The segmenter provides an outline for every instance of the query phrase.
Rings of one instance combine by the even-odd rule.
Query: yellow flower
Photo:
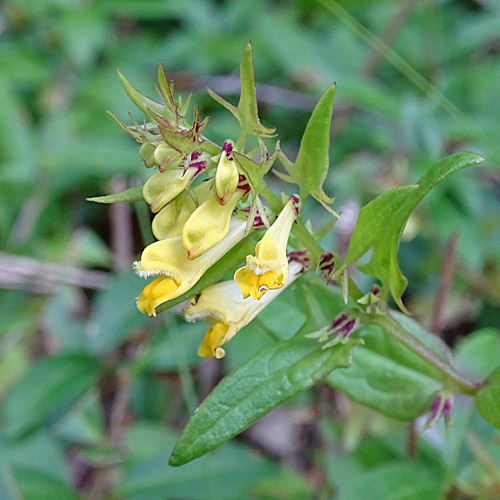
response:
[[[295,201],[292,197],[287,203],[276,220],[255,247],[255,256],[247,255],[246,265],[235,272],[234,279],[240,288],[244,298],[251,296],[259,301],[267,291],[281,288],[288,280],[288,264],[286,250],[289,234],[296,217]]]
[[[232,213],[238,203],[245,193],[241,190],[237,190],[224,205],[220,205],[217,201],[214,196],[211,196],[194,211],[185,223],[182,232],[182,241],[187,253],[188,259],[192,260],[198,258],[214,246],[225,237],[229,228]]]
[[[194,188],[194,196],[187,194],[184,198],[181,194],[174,200],[165,206],[157,213],[152,222],[152,231],[155,237],[159,240],[175,236],[180,236],[182,233],[182,229],[185,223],[196,209],[200,203],[202,203],[210,197],[213,197],[211,190],[212,186],[212,182],[206,182],[202,183]]]
[[[222,150],[220,159],[214,176],[215,196],[219,205],[224,205],[233,195],[237,189],[239,181],[239,174],[234,160],[232,156],[233,147],[230,142],[226,141]]]
[[[190,183],[196,173],[196,169],[189,169],[176,168],[162,172],[158,172],[152,175],[145,183],[143,189],[143,194],[144,198],[151,206],[151,211],[155,213],[162,209],[168,203],[180,194]]]
[[[136,271],[141,277],[160,276],[147,285],[137,299],[137,306],[140,311],[155,316],[157,306],[190,290],[206,271],[237,243],[244,237],[246,225],[245,221],[234,219],[231,223],[227,236],[217,245],[200,257],[196,263],[189,261],[180,236],[170,238],[156,242],[146,247],[141,256],[141,260],[133,265]]]
[[[221,358],[225,355],[225,351],[221,346],[230,340],[238,331],[251,322],[254,317],[275,298],[291,283],[297,278],[302,270],[302,265],[296,262],[290,262],[290,278],[285,286],[278,290],[271,291],[259,301],[249,301],[242,298],[238,285],[233,280],[220,283],[207,288],[198,296],[192,298],[188,307],[184,309],[186,320],[190,321],[203,320],[211,322],[212,326],[207,331],[198,351],[199,356]]]

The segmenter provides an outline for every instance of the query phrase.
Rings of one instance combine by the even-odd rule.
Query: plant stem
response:
[[[460,392],[469,395],[474,395],[480,388],[475,382],[460,372],[448,362],[440,357],[409,332],[389,314],[382,315],[370,315],[368,319],[371,323],[380,327],[387,333],[404,345],[441,373],[455,385]]]

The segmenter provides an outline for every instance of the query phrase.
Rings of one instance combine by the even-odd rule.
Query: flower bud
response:
[[[180,162],[183,156],[178,151],[170,147],[165,144],[159,144],[156,148],[154,152],[154,160],[158,165],[161,172],[172,166],[177,166]]]
[[[217,168],[214,176],[215,196],[217,201],[220,205],[224,205],[231,197],[235,192],[238,186],[239,180],[239,174],[232,156],[232,146],[230,142],[225,142]]]
[[[153,144],[149,143],[145,143],[143,144],[142,144],[139,150],[139,154],[144,163],[147,168],[150,168],[156,164],[154,157],[155,150],[155,146]]]

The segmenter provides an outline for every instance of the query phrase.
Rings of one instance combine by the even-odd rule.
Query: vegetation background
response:
[[[190,325],[171,312],[150,320],[136,310],[134,300],[144,283],[129,268],[150,237],[146,204],[104,206],[85,202],[86,197],[124,189],[148,177],[134,143],[104,111],[110,109],[126,122],[128,111],[140,118],[119,84],[116,67],[142,91],[153,96],[157,67],[161,62],[184,96],[192,91],[202,116],[210,115],[209,137],[218,142],[234,137],[235,119],[207,96],[205,86],[234,101],[239,92],[238,64],[248,40],[253,41],[261,120],[265,125],[277,127],[284,151],[293,158],[314,103],[333,81],[338,82],[333,124],[331,174],[325,187],[343,218],[325,238],[325,245],[345,253],[359,207],[394,186],[412,183],[436,159],[459,150],[477,151],[487,158],[485,165],[459,173],[430,195],[410,221],[400,252],[401,267],[410,280],[405,302],[416,318],[453,346],[460,367],[484,378],[500,360],[500,0],[211,1],[207,0],[5,0],[0,7],[0,443],[0,499],[47,500],[287,499],[394,500],[500,498],[500,435],[476,413],[467,397],[455,399],[454,425],[447,440],[442,426],[420,433],[425,420],[410,424],[396,422],[354,403],[324,384],[272,412],[236,439],[201,459],[175,470],[166,464],[172,447],[188,416],[222,376],[264,347],[291,322],[301,320],[279,300],[230,343],[225,361],[200,360],[195,352],[204,332],[203,324]],[[313,203],[306,208],[316,228],[328,219]],[[356,278],[365,290],[369,282],[360,274]]]

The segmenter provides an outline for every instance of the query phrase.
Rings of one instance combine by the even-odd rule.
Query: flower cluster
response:
[[[188,102],[174,96],[173,83],[167,83],[164,71],[160,68],[157,88],[162,102],[156,102],[140,93],[119,73],[123,86],[131,99],[147,118],[142,126],[133,120],[133,126],[126,126],[117,118],[118,123],[140,144],[139,154],[146,168],[155,170],[142,187],[142,197],[148,203],[153,214],[152,232],[157,241],[147,246],[133,267],[139,276],[152,279],[137,298],[137,307],[143,313],[155,316],[159,306],[179,297],[191,299],[185,311],[187,321],[203,319],[212,323],[199,349],[199,356],[221,358],[226,353],[222,347],[264,307],[305,270],[311,268],[307,250],[296,249],[287,255],[289,236],[300,211],[300,199],[297,195],[268,198],[269,206],[264,206],[260,198],[265,187],[263,179],[280,153],[278,144],[273,155],[269,154],[263,139],[272,138],[274,130],[263,126],[258,117],[252,61],[252,49],[250,44],[245,51],[241,67],[242,92],[238,106],[233,106],[209,90],[211,96],[230,111],[241,124],[241,135],[237,141],[226,140],[221,148],[201,135],[208,122],[208,117],[200,121],[198,110],[194,107],[192,123],[187,122]],[[206,290],[193,289],[205,273],[250,233],[258,231],[264,233],[255,246],[255,254],[246,256],[246,263],[234,272],[233,280],[216,284],[208,283]],[[251,152],[246,149],[247,139],[251,134],[257,139],[259,147]],[[260,163],[254,160],[260,150]]]
[[[190,290],[206,271],[245,236],[247,222],[239,215],[234,215],[236,206],[249,196],[248,184],[240,173],[233,157],[233,145],[227,140],[219,155],[214,175],[193,187],[193,181],[204,170],[207,163],[215,162],[218,158],[204,158],[202,153],[194,152],[183,162],[182,166],[158,169],[144,185],[143,195],[155,216],[152,223],[153,233],[159,240],[145,248],[139,261],[133,265],[139,275],[146,278],[152,276],[157,277],[146,286],[137,299],[137,306],[141,312],[154,316],[159,305]],[[220,346],[232,338],[238,330],[248,323],[277,293],[264,297],[267,292],[280,289],[292,281],[289,277],[289,267],[286,250],[289,234],[296,217],[297,197],[291,197],[279,215],[255,247],[255,255],[249,255],[245,266],[235,272],[234,280],[209,287],[192,301],[186,310],[186,318],[191,321],[199,318],[217,320],[207,333],[199,351],[201,357],[223,357],[224,351]],[[297,277],[303,266],[295,263],[293,278]]]

